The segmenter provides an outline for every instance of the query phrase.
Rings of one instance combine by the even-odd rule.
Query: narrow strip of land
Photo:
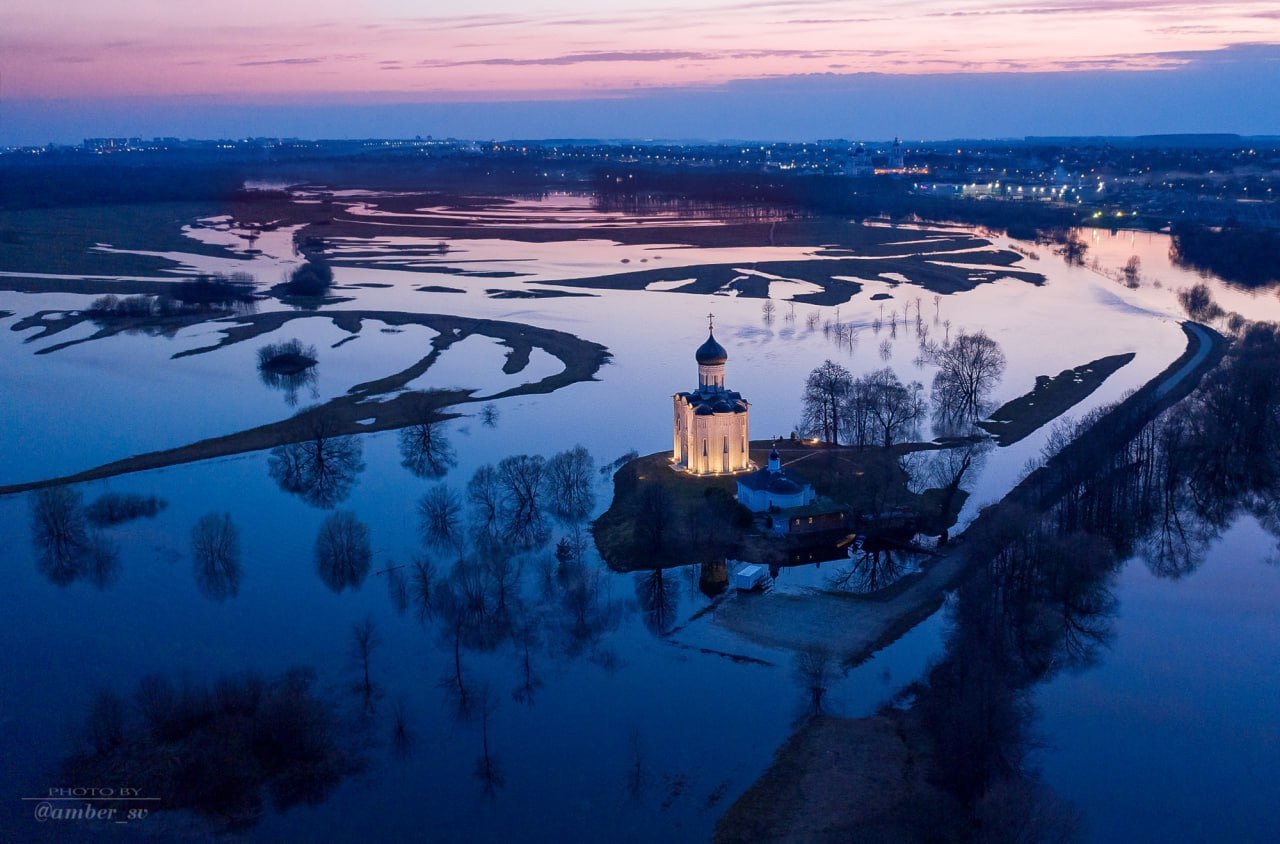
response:
[[[766,596],[748,595],[724,603],[716,612],[714,622],[759,645],[799,650],[819,644],[834,652],[847,665],[859,664],[939,609],[946,593],[968,572],[970,559],[962,536],[920,572],[881,592],[864,596],[820,592],[804,595],[772,594]],[[969,528],[995,516],[1001,507],[1017,505],[1039,508],[1056,496],[1064,482],[1060,465],[1082,466],[1106,453],[1107,444],[1121,441],[1162,410],[1190,393],[1204,374],[1217,364],[1226,342],[1220,335],[1196,323],[1183,323],[1189,344],[1183,354],[1159,375],[1114,408],[1094,426],[1043,467],[1027,477],[998,504],[984,510]]]
[[[592,380],[610,356],[606,348],[567,333],[516,323],[442,315],[368,311],[337,311],[327,314],[356,332],[362,320],[377,320],[391,325],[420,324],[438,331],[429,351],[420,361],[398,373],[353,387],[348,394],[280,421],[170,449],[137,455],[62,477],[0,486],[0,496],[245,453],[308,440],[322,419],[327,436],[342,436],[400,428],[433,418],[449,418],[448,409],[468,402],[493,400],[518,395],[545,394],[580,381]],[[488,396],[477,396],[474,390],[399,391],[427,371],[445,349],[473,333],[495,338],[511,350],[503,370],[510,375],[523,369],[534,346],[558,358],[565,367],[558,373]],[[188,353],[204,353],[262,334],[299,314],[277,312],[230,319],[221,342]]]

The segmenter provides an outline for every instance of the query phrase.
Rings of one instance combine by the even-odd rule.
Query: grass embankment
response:
[[[770,768],[727,812],[716,828],[717,842],[769,840],[923,840],[945,824],[954,800],[926,781],[931,766],[929,746],[919,744],[928,731],[910,721],[915,711],[888,710],[864,719],[816,718],[801,728],[779,749]],[[820,643],[841,653],[847,663],[863,660],[928,609],[941,603],[943,591],[954,586],[971,570],[967,551],[962,544],[950,550],[893,601],[877,604],[835,603],[835,596],[823,595],[808,600],[808,613],[791,595],[770,596],[768,600],[727,602],[722,608],[754,608],[758,611],[740,610],[755,632],[792,637],[782,644],[797,648]],[[1160,412],[1189,395],[1225,353],[1225,338],[1197,324],[1183,323],[1189,342],[1186,351],[1160,374],[1099,419],[1096,423],[1013,489],[1001,502],[984,510],[966,532],[981,531],[1009,508],[1032,508],[1041,512],[1061,495],[1064,488],[1109,458],[1109,449],[1128,440]],[[920,829],[901,826],[916,817],[926,825]],[[812,631],[794,630],[795,624],[811,624]],[[920,807],[930,807],[930,817],[921,817]]]
[[[715,842],[846,841],[877,842],[926,840],[929,826],[953,799],[927,781],[929,748],[920,738],[920,730],[902,730],[896,711],[863,719],[844,719],[822,716],[808,720],[776,753],[771,768],[734,803],[716,825]]]
[[[363,320],[377,320],[394,326],[421,325],[438,331],[428,354],[403,371],[351,387],[347,394],[285,420],[175,448],[138,455],[64,477],[0,486],[0,495],[101,478],[261,450],[308,439],[321,420],[330,435],[337,436],[396,429],[421,421],[425,413],[448,419],[447,409],[461,404],[532,394],[545,394],[580,381],[592,380],[610,356],[605,347],[563,332],[515,323],[443,315],[369,311],[345,311],[329,315],[337,326],[354,334],[360,331]],[[475,390],[398,392],[427,371],[446,349],[472,334],[494,337],[511,349],[503,371],[512,374],[522,371],[534,346],[558,358],[565,368],[556,374],[491,395],[477,396]],[[181,352],[175,357],[202,354],[275,331],[292,320],[312,316],[301,312],[270,312],[209,323],[223,328],[223,338],[213,345]]]
[[[1067,411],[1094,392],[1106,379],[1135,358],[1134,352],[1104,357],[1074,368],[1065,370],[1055,377],[1039,376],[1031,392],[1010,401],[992,413],[989,419],[978,424],[993,435],[1001,447],[1016,443]]]

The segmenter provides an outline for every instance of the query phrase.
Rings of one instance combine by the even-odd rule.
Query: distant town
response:
[[[81,144],[0,148],[0,166],[39,162],[83,163],[108,156],[112,163],[149,164],[266,162],[281,163],[352,159],[371,163],[417,159],[437,165],[480,166],[523,171],[553,182],[606,171],[618,179],[665,172],[760,174],[776,177],[823,176],[865,180],[864,191],[886,190],[875,183],[892,181],[893,189],[923,198],[1018,201],[1071,211],[1076,218],[1097,225],[1163,227],[1185,219],[1205,224],[1279,228],[1276,185],[1280,182],[1280,138],[1221,134],[1120,137],[1028,137],[1016,140],[910,142],[906,140],[863,141],[838,139],[801,143],[757,142],[554,140],[468,140],[425,136],[412,139],[318,140],[264,137],[210,140],[129,137],[87,138]]]

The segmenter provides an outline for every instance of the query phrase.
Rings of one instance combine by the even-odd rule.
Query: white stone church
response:
[[[727,390],[725,384],[725,366],[728,356],[726,350],[714,339],[714,327],[710,325],[708,339],[696,351],[695,356],[698,366],[698,387],[697,391],[676,393],[673,397],[674,415],[674,435],[673,466],[695,475],[730,474],[750,469],[748,424],[749,404],[738,392]]]

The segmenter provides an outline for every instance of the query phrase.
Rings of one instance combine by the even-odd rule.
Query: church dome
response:
[[[727,351],[715,339],[713,333],[709,333],[708,339],[698,348],[695,354],[697,363],[701,365],[721,365],[727,362]]]

